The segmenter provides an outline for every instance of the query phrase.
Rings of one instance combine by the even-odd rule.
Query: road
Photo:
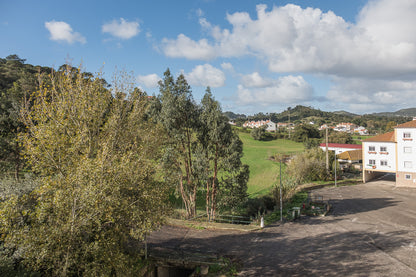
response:
[[[406,188],[396,188],[391,181],[377,181],[353,186],[323,188],[313,192],[329,200],[333,207],[330,213],[325,217],[302,218],[296,221],[268,226],[262,230],[253,232],[245,232],[229,230],[199,230],[192,228],[165,226],[159,231],[153,233],[149,238],[149,247],[161,247],[183,251],[195,251],[199,253],[216,253],[239,261],[243,265],[238,276],[407,276],[416,276],[416,189]]]

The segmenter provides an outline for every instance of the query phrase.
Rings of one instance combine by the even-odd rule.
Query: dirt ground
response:
[[[316,195],[321,195],[332,203],[332,210],[326,217],[302,218],[296,221],[268,226],[261,231],[245,232],[233,230],[200,230],[192,228],[165,226],[159,231],[152,233],[148,240],[149,249],[163,248],[179,251],[213,254],[230,257],[241,262],[242,266],[238,276],[407,276],[416,276],[416,189],[404,188],[396,188],[393,182],[385,181],[377,181],[353,186],[324,188],[314,191]]]

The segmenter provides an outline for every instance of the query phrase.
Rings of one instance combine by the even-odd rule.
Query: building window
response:
[[[404,153],[412,153],[412,148],[410,147],[404,147]]]
[[[376,161],[372,159],[369,160],[369,165],[375,165],[376,163]]]
[[[411,133],[410,132],[407,132],[403,133],[403,138],[411,138]]]
[[[404,161],[404,168],[412,168],[412,162],[410,161]]]
[[[387,152],[387,147],[385,146],[380,146],[380,152]]]
[[[369,146],[369,151],[375,151],[375,146]]]
[[[381,160],[380,163],[381,166],[387,166],[387,160]]]
[[[412,177],[411,174],[405,174],[405,179],[407,180],[411,180]]]

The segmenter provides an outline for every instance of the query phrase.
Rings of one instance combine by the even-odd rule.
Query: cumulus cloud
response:
[[[125,18],[120,18],[120,20],[114,20],[110,22],[103,25],[102,28],[102,32],[104,33],[108,33],[113,36],[122,39],[129,39],[139,34],[140,30],[139,26],[140,26],[138,22],[129,22],[124,19]]]
[[[163,39],[162,44],[163,44],[162,49],[166,56],[175,58],[184,57],[191,59],[208,60],[212,59],[216,56],[215,49],[209,44],[207,39],[202,39],[198,41],[194,41],[188,37],[181,33],[176,39]]]
[[[70,44],[77,42],[84,44],[86,43],[86,38],[81,35],[80,33],[76,32],[74,32],[70,25],[67,23],[62,21],[58,21],[52,20],[53,21],[45,22],[45,26],[48,30],[50,33],[50,39],[56,41],[64,41]]]
[[[227,63],[225,62],[221,64],[221,66],[223,70],[234,71],[234,68],[232,64],[231,63]]]
[[[197,41],[190,38],[184,34],[180,34],[176,39],[163,39],[161,49],[167,56],[191,59],[207,60],[219,57],[238,57],[246,55],[254,55],[267,63],[271,71],[278,72],[301,72],[322,73],[340,76],[359,76],[364,75],[374,78],[403,74],[410,71],[416,74],[416,33],[412,31],[416,25],[416,5],[414,1],[402,0],[381,0],[369,2],[363,9],[359,16],[356,24],[350,23],[330,11],[325,13],[318,9],[308,8],[304,9],[296,5],[290,4],[268,10],[266,5],[257,5],[257,18],[253,19],[247,12],[238,12],[226,15],[227,21],[232,25],[231,29],[223,29],[208,22],[204,17],[198,20],[204,29],[210,29],[210,38],[203,38]]]
[[[303,103],[313,99],[313,89],[310,84],[306,82],[302,76],[298,76],[288,75],[289,76],[284,76],[272,81],[268,81],[269,85],[265,86],[263,82],[261,86],[252,86],[247,87],[242,84],[239,85],[237,91],[237,103],[243,105],[255,105],[259,104],[263,106],[267,106],[285,103],[287,104],[294,103]],[[259,76],[257,73],[252,76]]]
[[[216,68],[209,64],[205,64],[203,65],[198,65],[189,73],[184,74],[187,80],[190,85],[208,87],[206,86],[215,87],[221,87],[225,85],[225,79],[226,81],[225,75],[220,69]]]
[[[353,111],[358,112],[366,106],[370,109],[382,108],[390,110],[413,101],[416,90],[413,80],[416,73],[416,33],[413,28],[416,24],[416,2],[407,0],[369,0],[358,15],[355,23],[348,22],[331,11],[325,12],[315,8],[304,8],[291,4],[269,7],[257,4],[255,17],[244,11],[226,14],[226,19],[231,26],[225,29],[210,22],[200,14],[199,23],[206,37],[194,39],[182,33],[175,38],[166,38],[162,40],[160,48],[164,54],[170,57],[183,58],[194,60],[211,60],[216,58],[253,57],[265,63],[271,72],[296,75],[302,72],[330,78],[333,84],[326,98],[333,102],[345,101]],[[284,98],[281,93],[289,86],[275,80],[264,79],[258,73],[242,76],[237,98],[243,103],[257,102],[260,94],[262,99],[282,99],[283,101],[300,99],[289,95]],[[311,87],[304,85],[294,90],[296,95],[310,97]]]
[[[334,81],[335,85],[331,87],[327,94],[328,100],[337,104],[342,103],[351,111],[361,113],[366,113],[378,111],[392,111],[400,109],[404,107],[412,107],[416,106],[416,99],[414,96],[416,92],[416,81],[386,80],[369,80],[361,78],[338,78]]]
[[[153,88],[158,86],[158,82],[162,79],[156,74],[150,74],[148,75],[138,75],[136,78],[137,83],[145,85],[148,88]]]
[[[253,87],[260,88],[267,87],[271,86],[274,82],[274,80],[270,79],[266,79],[261,76],[260,75],[258,72],[254,72],[254,73],[248,75],[244,75],[241,79],[242,84],[246,87]]]

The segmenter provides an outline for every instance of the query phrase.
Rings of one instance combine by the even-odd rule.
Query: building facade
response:
[[[388,133],[364,140],[362,149],[363,153],[363,182],[366,182],[384,173],[395,173],[396,177],[396,186],[409,186],[416,187],[416,120],[396,126],[393,132]]]

